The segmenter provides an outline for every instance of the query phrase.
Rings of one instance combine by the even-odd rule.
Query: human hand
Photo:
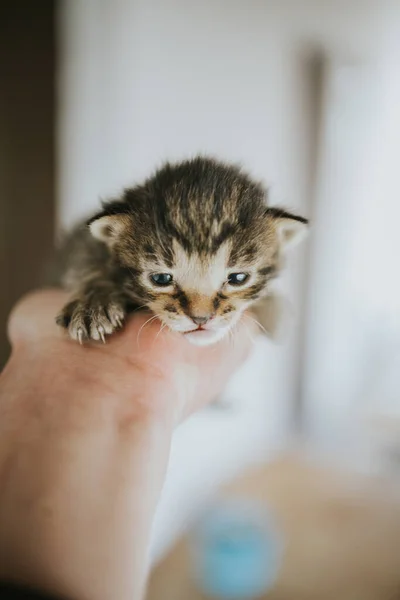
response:
[[[30,361],[42,361],[46,366],[42,382],[55,383],[61,388],[79,382],[88,393],[91,389],[93,397],[106,392],[128,397],[133,392],[146,404],[148,410],[163,410],[162,404],[168,401],[168,411],[174,409],[177,422],[217,396],[229,378],[241,364],[249,352],[252,344],[248,325],[239,325],[234,338],[228,338],[207,349],[196,347],[186,342],[184,336],[163,329],[159,321],[149,319],[149,313],[138,313],[129,320],[123,331],[108,338],[106,344],[88,343],[82,346],[72,343],[62,330],[55,325],[54,316],[67,297],[64,292],[56,290],[33,293],[23,299],[15,308],[9,321],[9,336],[12,343],[14,356],[27,355]]]
[[[54,316],[65,300],[65,294],[57,290],[34,293],[22,300],[11,315],[9,332],[14,352],[0,379],[0,573],[0,577],[14,579],[74,598],[93,600],[130,599],[138,597],[142,589],[149,532],[165,473],[172,430],[182,419],[214,398],[249,352],[251,344],[246,327],[238,327],[234,343],[225,340],[210,348],[199,348],[187,343],[183,337],[160,329],[159,323],[145,321],[149,317],[139,313],[131,319],[123,331],[109,339],[105,345],[93,344],[82,347],[69,339],[54,323]]]

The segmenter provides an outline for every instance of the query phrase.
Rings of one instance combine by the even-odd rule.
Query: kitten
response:
[[[251,306],[256,308],[262,325],[266,327],[269,283],[278,273],[284,248],[299,240],[307,228],[307,220],[280,209],[268,207],[266,201],[267,193],[260,183],[254,181],[238,167],[228,165],[210,158],[200,157],[173,165],[167,164],[141,185],[125,190],[120,198],[109,202],[87,222],[77,227],[66,239],[59,255],[60,284],[71,293],[72,298],[57,318],[57,323],[68,330],[70,336],[81,343],[88,339],[105,341],[105,337],[122,327],[128,313],[137,308],[147,308],[172,330],[183,334],[189,342],[198,345],[212,344],[222,338],[239,320],[244,310]]]

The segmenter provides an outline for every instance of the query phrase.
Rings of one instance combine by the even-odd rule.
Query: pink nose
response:
[[[211,315],[206,315],[202,316],[190,316],[190,317],[195,324],[199,326],[206,324],[212,317]]]

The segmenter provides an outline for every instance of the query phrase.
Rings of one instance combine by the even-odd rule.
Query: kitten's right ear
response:
[[[94,238],[107,244],[110,248],[114,246],[121,236],[125,234],[132,225],[132,221],[130,216],[126,214],[105,214],[103,213],[92,218],[88,223],[89,229]]]
[[[292,214],[282,209],[271,207],[267,208],[267,215],[273,219],[274,226],[279,238],[281,249],[285,251],[290,247],[295,246],[305,238],[309,229],[309,224],[308,220],[300,216]]]

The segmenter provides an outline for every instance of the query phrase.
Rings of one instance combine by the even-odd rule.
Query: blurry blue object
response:
[[[272,518],[263,505],[239,500],[227,500],[210,510],[201,521],[196,531],[194,547],[194,567],[197,584],[208,597],[224,600],[248,600],[257,598],[268,591],[276,580],[282,554],[282,542]]]

